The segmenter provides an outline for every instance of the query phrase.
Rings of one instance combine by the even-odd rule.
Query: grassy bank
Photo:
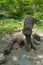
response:
[[[18,28],[22,27],[23,25],[23,21],[16,20],[12,19],[2,19],[4,20],[0,20],[0,33],[9,33],[13,31]]]
[[[33,30],[34,28],[34,31],[38,32],[42,32],[43,34],[43,23],[39,24],[41,23],[37,24],[35,24]]]
[[[21,20],[8,19],[1,19],[0,22],[0,33],[5,33],[3,34],[8,33],[9,33],[13,31],[18,28],[23,27],[23,20],[19,21]],[[38,23],[38,25],[35,25],[34,28],[35,30],[39,32],[39,31],[42,32],[43,32],[43,24],[41,27]]]

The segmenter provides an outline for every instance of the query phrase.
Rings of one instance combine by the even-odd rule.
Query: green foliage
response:
[[[2,13],[2,15],[4,11],[4,14],[7,14],[9,15],[6,17],[15,18],[17,19],[18,17],[18,19],[22,17],[22,16],[26,14],[29,15],[33,15],[34,14],[34,8],[32,7],[34,3],[36,7],[36,11],[35,12],[43,12],[43,0],[0,0],[0,13]],[[7,15],[5,15],[5,16],[6,16]]]
[[[11,30],[13,30],[18,27],[19,25],[20,27],[24,25],[22,24],[23,22],[22,23],[19,23],[19,21],[17,21],[17,20],[24,19],[24,17],[26,17],[26,16],[31,15],[35,18],[35,23],[37,26],[41,26],[42,21],[41,20],[43,20],[43,0],[0,0],[0,23],[2,23],[2,26],[0,26],[0,31],[6,31],[6,30],[10,32]],[[5,23],[3,24],[3,22]],[[16,24],[15,24],[16,21]],[[4,20],[3,19],[4,19]],[[8,20],[9,19],[9,20]],[[13,20],[14,19],[14,20]],[[16,20],[15,19],[16,19]],[[15,20],[15,21],[14,20]],[[9,22],[10,21],[10,22]],[[16,25],[17,24],[17,25]]]
[[[6,15],[6,13],[12,18],[17,18],[15,19],[20,18],[25,14],[28,14],[29,15],[33,13],[33,11],[31,5],[33,2],[33,0],[18,0],[20,1],[16,0],[0,0],[0,13],[2,11],[3,12],[4,11]]]
[[[12,32],[13,31],[18,28],[22,27],[23,25],[23,21],[11,19],[4,19],[0,20],[0,33],[4,33],[3,34]]]

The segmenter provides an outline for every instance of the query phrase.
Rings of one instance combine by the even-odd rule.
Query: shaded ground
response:
[[[7,56],[7,60],[6,63],[2,64],[2,65],[15,65],[16,61],[18,61],[21,57],[27,57],[28,59],[31,59],[33,63],[34,61],[35,65],[43,65],[43,40],[42,40],[40,45],[36,45],[37,51],[34,50],[31,50],[27,52],[24,48],[24,47],[23,48],[20,48],[17,43],[13,46],[13,49],[10,54]],[[1,40],[0,40],[0,51],[3,51],[6,47],[7,46],[12,38],[12,37],[9,35],[4,36],[1,38]],[[19,36],[19,34],[22,36],[22,34],[21,33],[18,34],[17,32],[16,34],[12,34],[13,38],[15,38],[18,35]],[[42,33],[39,33],[42,39],[43,39],[43,34]],[[16,34],[17,34],[17,35]]]

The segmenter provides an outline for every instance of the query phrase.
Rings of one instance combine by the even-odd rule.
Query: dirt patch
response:
[[[14,45],[12,50],[10,54],[8,55],[7,56],[7,61],[3,64],[1,65],[15,65],[15,64],[19,59],[23,57],[27,57],[29,59],[33,60],[35,63],[35,65],[43,65],[43,42],[42,40],[40,45],[36,45],[37,50],[36,51],[31,49],[31,50],[27,52],[24,47],[22,48],[21,49],[17,43]],[[19,36],[24,37],[25,37],[22,33],[21,31],[20,33],[19,33],[14,34],[13,32],[12,36],[8,35],[3,36],[0,41],[0,51],[3,51],[9,43],[11,40],[13,35],[13,38],[17,37],[21,37]],[[41,35],[40,33],[41,38],[43,38]]]

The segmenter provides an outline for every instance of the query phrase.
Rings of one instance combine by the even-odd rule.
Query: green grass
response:
[[[37,32],[42,32],[43,34],[43,24],[35,24],[34,26],[34,30]]]
[[[3,19],[5,20],[0,20],[0,33],[9,33],[13,31],[18,28],[22,27],[23,25],[23,21],[16,20],[12,19]]]
[[[23,27],[23,19],[22,21],[18,20],[10,19],[3,19],[1,20],[0,21],[0,33],[4,34],[7,33],[7,34],[13,31],[18,28]],[[39,24],[38,24],[34,26],[34,29],[39,32],[43,32],[43,24],[42,26]]]

